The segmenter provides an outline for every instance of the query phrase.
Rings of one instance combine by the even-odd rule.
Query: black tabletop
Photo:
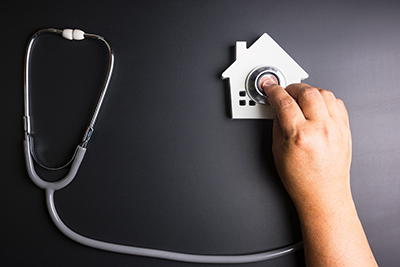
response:
[[[230,120],[229,81],[220,79],[221,73],[234,62],[234,46],[236,41],[247,41],[248,47],[263,34],[267,33],[306,70],[310,77],[305,82],[332,91],[345,102],[349,112],[353,137],[353,155],[351,182],[354,199],[372,249],[380,266],[394,266],[400,262],[398,241],[400,237],[400,138],[400,92],[398,88],[400,68],[400,2],[394,1],[150,1],[11,1],[0,8],[2,90],[1,88],[2,147],[0,199],[2,208],[0,262],[2,266],[212,266],[204,264],[192,264],[106,252],[81,245],[67,238],[54,226],[47,212],[44,192],[31,182],[26,172],[23,151],[23,76],[25,48],[30,37],[38,30],[45,28],[75,28],[104,36],[110,43],[115,53],[115,70],[84,160],[75,180],[66,188],[55,192],[55,204],[62,220],[73,230],[85,236],[113,243],[197,254],[240,254],[255,253],[285,246],[301,240],[301,232],[294,206],[285,191],[275,170],[271,151],[272,133],[272,120]],[[80,142],[95,106],[106,74],[108,59],[107,50],[102,43],[94,40],[67,41],[58,36],[49,34],[38,37],[32,51],[31,78],[31,105],[32,127],[37,155],[44,163],[55,166],[67,162]],[[305,266],[301,251],[269,261],[235,266]],[[52,172],[37,170],[48,182],[60,179],[67,171]]]

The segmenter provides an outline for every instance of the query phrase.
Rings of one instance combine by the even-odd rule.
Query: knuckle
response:
[[[288,96],[282,98],[277,101],[277,108],[281,110],[284,110],[290,108],[294,103],[295,105],[295,102],[293,98]]]
[[[301,144],[305,143],[306,137],[307,135],[305,131],[305,126],[306,122],[299,123],[294,121],[291,121],[291,122],[286,129],[284,133],[284,140],[289,143],[300,144]]]
[[[291,134],[286,136],[287,140],[291,142],[294,146],[308,150],[319,145],[321,142],[326,143],[337,135],[337,130],[328,122],[319,122],[321,123],[310,125],[311,124],[305,125],[298,125],[295,129]]]
[[[301,88],[307,85],[303,83],[293,83],[289,84],[287,87],[286,85],[286,90],[294,89],[297,88]]]
[[[322,89],[320,92],[322,96],[326,97],[335,98],[336,98],[333,92],[332,92],[328,90]]]
[[[290,137],[293,144],[294,144],[298,147],[309,147],[309,135],[303,130],[298,130]]]
[[[313,87],[303,87],[300,93],[303,97],[314,97],[318,95],[319,94],[320,94],[319,90],[317,88]]]
[[[345,106],[343,100],[336,98],[338,99],[336,99],[338,104],[342,106]]]

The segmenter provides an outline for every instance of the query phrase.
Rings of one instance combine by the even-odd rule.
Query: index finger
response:
[[[281,128],[284,134],[289,135],[295,132],[295,130],[299,124],[303,124],[306,120],[301,109],[294,99],[287,91],[277,84],[272,81],[265,81],[261,86],[268,98],[270,103],[272,106],[277,117],[278,117]]]
[[[327,118],[330,114],[334,114],[334,106],[332,107],[331,103],[334,99],[336,105],[336,99],[331,92],[331,94],[326,93],[329,91],[318,88],[302,83],[294,83],[296,84],[291,84],[284,89],[297,100],[300,107],[306,119],[315,120],[323,119]]]

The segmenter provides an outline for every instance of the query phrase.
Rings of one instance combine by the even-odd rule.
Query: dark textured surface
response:
[[[23,59],[26,44],[33,33],[42,28],[77,28],[104,36],[114,48],[116,58],[115,72],[83,164],[73,184],[55,194],[57,208],[65,223],[79,233],[105,241],[192,253],[217,254],[235,254],[252,253],[284,246],[302,239],[296,213],[275,172],[271,152],[271,121],[257,120],[229,120],[228,82],[220,80],[220,75],[233,61],[233,47],[236,40],[246,40],[250,46],[264,31],[270,34],[309,74],[308,83],[331,90],[346,103],[349,111],[353,136],[352,190],[359,213],[376,257],[381,266],[394,266],[400,262],[398,241],[400,237],[400,193],[399,166],[400,93],[398,80],[400,53],[400,4],[395,1],[343,1],[343,5],[335,1],[100,1],[49,1],[23,2],[13,1],[0,7],[0,28],[3,35],[1,67],[2,78],[1,99],[2,142],[1,181],[2,237],[0,243],[0,264],[8,266],[203,266],[105,252],[85,247],[67,239],[53,225],[46,211],[43,191],[33,185],[25,171],[22,146],[23,134]],[[105,48],[97,41],[68,42],[55,35],[40,36],[34,48],[32,67],[32,111],[37,154],[47,164],[60,165],[69,159],[84,133],[101,87],[107,61]],[[302,252],[269,261],[236,266],[304,266]],[[63,174],[42,173],[49,180],[55,180]]]

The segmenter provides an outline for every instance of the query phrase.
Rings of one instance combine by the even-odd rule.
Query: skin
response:
[[[283,183],[294,203],[298,212],[302,230],[306,262],[307,266],[349,266],[354,267],[361,266],[365,267],[377,265],[356,211],[350,188],[351,136],[347,111],[343,102],[335,97],[332,92],[304,84],[292,84],[284,89],[276,84],[276,80],[266,77],[261,81],[261,85],[274,111],[273,140],[272,148],[276,167]]]

